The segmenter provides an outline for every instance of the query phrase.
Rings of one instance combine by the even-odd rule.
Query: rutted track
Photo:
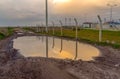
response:
[[[17,50],[13,49],[13,41],[11,41],[19,35],[15,34],[14,35],[5,39],[1,41],[0,42],[0,79],[120,79],[120,53],[119,49],[114,49],[110,47],[107,47],[95,46],[100,49],[102,53],[101,57],[96,57],[94,61],[84,61],[80,60],[76,61],[70,60],[64,60],[48,58],[36,57],[30,57],[26,58],[21,55],[20,54]],[[23,34],[26,35],[32,35],[30,34]],[[22,34],[21,36],[23,36]]]

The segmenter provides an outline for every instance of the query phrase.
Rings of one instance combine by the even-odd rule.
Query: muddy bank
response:
[[[65,59],[67,60],[63,60],[51,58],[34,57],[30,57],[26,58],[19,54],[19,53],[17,50],[13,49],[12,40],[12,39],[17,37],[18,36],[23,36],[21,35],[16,35],[16,34],[12,36],[8,38],[7,38],[4,40],[0,41],[0,79],[120,79],[120,53],[119,49],[114,49],[110,47],[107,47],[95,46],[101,50],[101,56],[99,57],[95,57],[94,59],[96,60],[92,61],[84,61],[80,60],[76,61]]]

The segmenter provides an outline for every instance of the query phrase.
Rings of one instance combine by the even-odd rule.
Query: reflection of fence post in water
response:
[[[102,40],[102,21],[100,15],[98,15],[99,22],[100,22],[99,35],[99,42],[103,41]]]
[[[46,35],[46,56],[48,59],[48,35]]]
[[[62,52],[63,46],[63,42],[62,38],[63,34],[63,25],[61,20],[58,22],[60,22],[61,28],[61,45],[60,54]]]
[[[78,54],[78,23],[76,18],[74,18],[74,20],[76,24],[76,52],[74,60],[75,59],[76,61]]]
[[[53,44],[52,48],[54,48],[55,43],[54,38],[54,32],[55,34],[54,29],[55,31],[54,26],[54,22],[52,22],[53,28],[52,26],[53,36]]]

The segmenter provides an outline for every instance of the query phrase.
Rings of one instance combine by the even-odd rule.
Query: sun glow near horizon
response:
[[[70,2],[72,0],[53,0],[53,3],[63,3]]]
[[[79,15],[83,13],[86,13],[90,11],[90,12],[93,12],[99,9],[96,8],[101,7],[106,7],[106,3],[107,4],[105,1],[101,0],[54,0],[52,1],[56,4],[52,6],[54,7],[51,9],[53,9],[53,13],[58,14],[73,15],[74,16],[75,15]],[[92,14],[94,13],[90,13]]]

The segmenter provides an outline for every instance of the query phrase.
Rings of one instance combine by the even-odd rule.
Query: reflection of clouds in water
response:
[[[60,53],[60,49],[55,47],[54,48],[55,49],[52,49],[54,54],[55,52],[56,54]]]
[[[59,52],[59,56],[62,58],[68,58],[73,59],[73,55],[68,52],[63,50],[60,54]]]
[[[54,54],[56,54],[57,57],[55,58],[68,58],[73,59],[73,55],[68,52],[63,50],[60,52],[60,49],[56,48],[55,48],[52,50]]]

